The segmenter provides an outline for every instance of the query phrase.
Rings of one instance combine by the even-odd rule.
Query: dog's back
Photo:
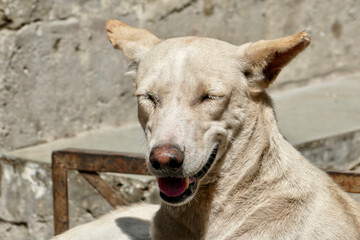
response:
[[[219,190],[219,194],[235,192],[231,197],[227,197],[228,205],[219,211],[213,213],[213,221],[205,239],[360,239],[360,215],[359,204],[350,197],[337,186],[327,174],[312,165],[287,143],[281,145],[284,154],[279,153],[277,158],[273,150],[271,159],[263,159],[268,162],[260,167],[259,171],[243,183],[237,182],[237,187],[227,191],[225,189]],[[214,201],[219,201],[216,196]]]

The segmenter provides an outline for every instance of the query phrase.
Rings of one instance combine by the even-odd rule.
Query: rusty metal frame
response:
[[[329,176],[345,191],[351,193],[360,193],[360,172],[350,171],[326,171]]]
[[[97,191],[101,195],[114,207],[127,204],[127,203],[115,194],[112,188],[105,183],[97,172],[105,172],[124,173],[145,175],[149,175],[143,155],[139,154],[114,152],[97,151],[78,149],[64,149],[53,152],[52,157],[52,170],[53,192],[54,226],[55,236],[69,229],[68,185],[67,178],[68,170],[77,170]],[[360,193],[360,173],[356,172],[326,171],[334,180],[341,187],[346,191],[352,193]]]
[[[53,193],[54,225],[55,236],[69,229],[68,185],[67,180],[68,170],[77,170],[98,192],[101,195],[114,207],[121,205],[128,204],[113,192],[112,188],[105,183],[98,174],[99,172],[129,173],[134,174],[149,175],[143,155],[138,154],[98,151],[71,149],[63,149],[52,153],[52,171]]]

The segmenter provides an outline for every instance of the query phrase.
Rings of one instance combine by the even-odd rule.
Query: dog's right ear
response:
[[[134,28],[120,21],[116,20],[108,20],[106,23],[106,28],[108,33],[108,37],[115,49],[120,49],[127,60],[134,62],[138,62],[144,55],[148,51],[155,45],[162,41],[147,30],[138,28]]]
[[[245,62],[244,73],[249,81],[250,87],[256,91],[261,91],[268,87],[276,78],[282,69],[286,65],[310,44],[310,37],[305,30],[294,35],[273,40],[264,40],[253,43],[250,43],[240,46],[240,52]]]

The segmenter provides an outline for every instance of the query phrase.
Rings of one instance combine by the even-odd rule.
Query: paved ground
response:
[[[278,116],[280,126],[284,134],[292,144],[298,144],[337,135],[348,132],[355,131],[360,129],[360,73],[339,77],[335,77],[331,80],[325,83],[321,82],[279,93],[272,94],[275,104],[276,111]]]

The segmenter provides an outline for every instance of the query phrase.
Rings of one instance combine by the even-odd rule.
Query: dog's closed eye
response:
[[[154,103],[158,102],[157,101],[155,97],[156,96],[154,96],[150,94],[146,94],[145,96],[144,94],[144,98],[149,100]]]
[[[160,102],[158,98],[153,94],[149,93],[144,93],[146,94],[141,94],[137,95],[138,99],[144,101],[144,100],[150,103],[155,107],[160,104]]]
[[[201,98],[201,103],[208,101],[215,100],[220,100],[224,98],[224,96],[220,95],[204,94]]]

